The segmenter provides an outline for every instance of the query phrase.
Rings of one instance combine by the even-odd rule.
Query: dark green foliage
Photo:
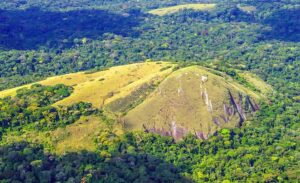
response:
[[[17,94],[16,95],[12,100],[13,102],[22,105],[19,107],[29,107],[29,105],[36,105],[36,107],[43,107],[52,104],[69,96],[71,93],[73,89],[64,85],[60,84],[53,86],[43,86],[39,84],[35,84],[30,87],[30,89],[26,88],[21,89],[17,90]],[[25,103],[24,104],[19,101],[25,101]]]
[[[72,123],[79,119],[81,115],[87,116],[92,114],[96,112],[96,110],[92,108],[92,104],[81,102],[70,106],[66,106],[54,107],[50,105],[70,95],[73,89],[64,85],[46,86],[35,84],[29,89],[26,88],[18,90],[16,96],[12,98],[8,97],[0,100],[0,123],[2,132],[5,132],[5,130],[19,130],[26,126],[27,127],[35,128],[41,130],[49,130],[64,126]]]
[[[275,102],[277,98],[271,106],[265,104],[252,122],[241,128],[220,130],[217,134],[206,141],[198,141],[195,137],[190,136],[176,143],[170,137],[162,137],[158,135],[141,133],[130,133],[120,137],[108,132],[103,133],[98,137],[99,149],[102,154],[109,154],[107,157],[120,155],[126,153],[137,153],[144,152],[156,157],[163,159],[167,162],[175,165],[179,170],[181,174],[189,177],[198,182],[216,182],[224,180],[243,182],[249,181],[254,182],[260,181],[265,182],[283,182],[293,182],[299,179],[300,144],[298,139],[299,135],[300,113],[300,103],[295,104],[289,100],[281,100],[284,102]]]
[[[73,180],[77,182],[81,180],[100,182],[190,182],[187,180],[198,182],[216,182],[225,180],[243,182],[296,182],[299,178],[300,145],[299,143],[300,105],[287,100],[280,103],[275,102],[272,106],[265,105],[254,120],[243,128],[227,129],[220,130],[216,135],[205,141],[198,140],[192,136],[188,136],[183,140],[176,143],[169,137],[162,137],[158,135],[135,132],[119,136],[109,131],[102,131],[96,140],[98,147],[98,154],[85,152],[68,154],[59,157],[43,152],[43,147],[24,143],[5,146],[0,147],[1,162],[0,167],[0,179],[10,182],[14,180],[23,181],[32,179],[39,182],[43,180],[47,182],[54,181],[69,181]]]
[[[85,152],[67,154],[61,157],[52,155],[44,151],[42,146],[24,143],[7,145],[0,147],[0,182],[160,182],[184,182],[190,179],[196,182],[219,182],[228,180],[234,182],[296,182],[300,180],[300,151],[299,147],[300,111],[300,49],[299,0],[266,1],[250,0],[213,0],[209,1],[177,0],[166,1],[156,0],[115,0],[111,1],[71,0],[54,1],[50,0],[2,0],[0,14],[0,90],[39,80],[48,76],[86,70],[88,74],[111,66],[147,60],[181,61],[174,70],[196,62],[224,72],[249,88],[255,89],[235,71],[240,70],[252,71],[274,87],[274,95],[261,106],[261,111],[250,122],[246,122],[242,128],[223,129],[204,142],[190,136],[179,142],[175,143],[173,139],[152,134],[138,133],[129,133],[119,136],[109,131],[103,131],[97,136],[98,154]],[[72,123],[82,115],[89,115],[96,112],[89,104],[83,103],[62,107],[54,107],[50,105],[71,94],[72,89],[62,85],[51,87],[36,85],[29,89],[20,90],[15,98],[0,99],[0,134],[24,128],[36,128],[42,130],[49,130]],[[147,10],[189,2],[217,2],[219,7],[209,12],[199,12],[188,10],[162,17],[147,14]],[[241,6],[256,6],[256,11],[250,12],[242,11]],[[122,107],[130,98],[126,98],[113,107]],[[112,124],[111,120],[102,115],[103,121]]]
[[[129,36],[137,34],[132,28],[138,25],[138,20],[133,17],[123,16],[120,14],[111,13],[103,10],[84,10],[61,12],[46,12],[36,8],[32,8],[27,10],[18,10],[12,11],[0,10],[0,14],[2,18],[1,27],[1,36],[0,45],[5,49],[14,49],[23,50],[38,49],[47,50],[52,48],[63,49],[74,45],[83,44],[87,44],[92,39],[100,39],[103,33],[107,33],[108,32],[124,36]],[[43,54],[40,58],[35,61],[39,63],[51,61],[51,57],[47,56],[47,54]]]
[[[191,182],[179,175],[176,167],[157,158],[147,154],[141,153],[132,154],[126,153],[121,156],[115,157],[108,161],[97,154],[89,152],[71,153],[64,155],[60,157],[44,152],[42,146],[38,145],[31,145],[26,142],[0,147],[0,154],[1,158],[0,162],[0,178],[1,182],[11,182],[15,181],[22,182],[101,182],[105,183],[109,182],[113,183],[118,182],[169,182]]]
[[[160,71],[162,71],[166,70],[170,68],[172,68],[172,66],[167,66],[160,69]]]
[[[6,9],[1,12],[3,19],[0,31],[0,37],[2,41],[2,48],[7,51],[0,51],[0,89],[8,88],[41,79],[48,76],[91,69],[142,61],[147,59],[172,61],[201,62],[212,60],[222,62],[228,62],[233,67],[243,64],[245,68],[258,74],[268,81],[273,82],[275,72],[271,70],[276,61],[276,69],[282,73],[287,81],[297,78],[299,49],[299,32],[298,15],[300,11],[296,1],[273,2],[241,1],[210,1],[219,3],[215,11],[207,12],[183,11],[172,15],[161,17],[146,14],[147,10],[163,6],[194,1],[169,1],[165,2],[157,1],[150,2],[146,1],[88,1],[83,5],[76,0],[65,2],[54,3],[49,1],[28,0],[28,1],[1,2]],[[300,85],[294,82],[285,86],[285,90],[293,95]],[[250,13],[242,11],[238,6],[254,5],[257,10]],[[34,5],[40,5],[41,9],[23,10]],[[93,7],[100,7],[107,10],[92,10]],[[6,50],[10,47],[23,50]],[[84,11],[79,10],[81,6],[87,7]],[[61,12],[54,12],[53,9],[61,9]],[[265,75],[273,79],[267,79]],[[23,36],[19,36],[21,31]]]

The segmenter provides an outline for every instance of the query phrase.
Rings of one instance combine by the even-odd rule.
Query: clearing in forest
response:
[[[120,129],[131,130],[143,130],[173,137],[179,139],[189,133],[193,133],[202,139],[206,139],[220,129],[240,126],[250,118],[259,108],[259,100],[265,100],[268,93],[272,91],[272,88],[259,78],[253,74],[248,72],[239,72],[239,75],[245,79],[244,85],[222,72],[199,66],[192,66],[181,68],[175,71],[173,68],[178,65],[168,62],[146,62],[108,68],[107,70],[92,72],[80,72],[60,76],[52,77],[38,83],[45,85],[65,84],[74,88],[73,92],[70,96],[59,101],[53,105],[69,105],[80,102],[88,102],[93,104],[93,106],[103,110],[105,116],[113,120]],[[79,150],[84,149],[93,151],[95,147],[93,141],[94,136],[100,129],[105,127],[101,120],[91,117],[86,117],[73,124],[69,125],[65,128],[57,129],[46,136],[45,133],[37,132],[25,133],[24,138],[36,141],[42,140],[46,144],[54,148],[56,152],[61,153],[68,151]],[[22,88],[21,86],[16,89],[12,89],[0,92],[0,97],[15,94],[17,89]],[[88,141],[92,143],[84,143]]]
[[[63,84],[68,86],[72,86],[74,89],[73,93],[68,97],[56,103],[55,105],[71,105],[80,101],[92,103],[94,107],[98,108],[116,99],[126,96],[132,92],[146,83],[158,83],[165,78],[168,74],[172,72],[173,64],[166,62],[146,62],[144,63],[140,63],[132,64],[121,66],[112,67],[106,70],[92,73],[84,72],[73,73],[59,76],[51,77],[37,83],[44,85],[50,85]],[[14,95],[18,89],[31,86],[33,84],[28,84],[28,85],[6,90],[0,92],[0,97],[4,97]]]
[[[215,8],[216,4],[182,4],[184,5],[179,5],[173,6],[162,8],[156,9],[149,11],[150,14],[162,16],[178,12],[179,11],[186,9],[190,9],[200,11],[204,11],[211,10]]]

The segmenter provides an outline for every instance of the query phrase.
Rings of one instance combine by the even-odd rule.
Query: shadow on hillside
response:
[[[300,40],[300,10],[299,8],[297,9],[290,9],[282,10],[275,12],[270,16],[266,19],[265,19],[263,23],[270,26],[272,30],[263,32],[265,38],[268,39],[273,39],[277,40],[295,42],[299,42]]]
[[[4,10],[0,10],[0,48],[5,49],[17,49],[21,50],[36,49],[43,47],[47,48],[59,48],[70,47],[77,43],[82,43],[82,38],[96,39],[100,37],[105,33],[112,33],[124,36],[130,36],[134,37],[140,34],[132,29],[140,23],[137,15],[131,16],[128,14],[117,14],[102,10],[84,10],[61,12],[48,12],[35,8],[31,9],[23,10],[14,10],[8,11]]]
[[[195,20],[202,20],[211,21],[215,19],[220,20],[227,23],[232,22],[243,22],[250,23],[261,24],[266,28],[259,31],[260,36],[262,41],[269,40],[276,40],[292,42],[300,42],[300,8],[290,9],[282,9],[274,12],[264,19],[258,19],[259,15],[256,15],[251,13],[247,13],[241,10],[234,4],[230,4],[225,6],[220,6],[218,10],[213,11],[209,14],[205,12],[190,11],[186,11],[172,15],[175,17],[179,15],[183,17],[195,18]],[[183,18],[178,20],[187,21]]]
[[[155,157],[145,154],[128,154],[106,161],[97,154],[95,153],[83,151],[76,153],[68,153],[60,157],[44,152],[42,145],[30,145],[25,142],[20,143],[16,143],[12,145],[0,146],[0,152],[1,162],[0,167],[2,171],[0,173],[0,180],[10,182],[90,182],[147,182],[192,182],[179,175],[179,172],[175,166]]]

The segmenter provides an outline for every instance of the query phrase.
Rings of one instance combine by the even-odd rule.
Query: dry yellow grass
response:
[[[97,117],[90,116],[88,117],[83,117],[75,123],[67,126],[68,127],[63,128],[59,128],[52,132],[51,133],[51,139],[52,143],[55,148],[55,152],[59,154],[61,154],[67,152],[74,152],[82,150],[93,151],[97,150],[96,149],[96,145],[94,141],[94,139],[98,132],[103,129],[106,128],[105,124]]]
[[[147,62],[145,63],[140,63],[113,67],[108,70],[97,72],[90,74],[86,74],[83,72],[74,73],[60,76],[51,77],[38,83],[44,85],[48,85],[63,84],[74,87],[74,91],[71,96],[67,98],[56,103],[55,105],[69,105],[80,101],[92,103],[94,107],[99,107],[116,99],[125,96],[131,92],[142,84],[146,82],[163,80],[172,70],[171,68],[163,71],[159,71],[163,68],[172,64],[165,62],[158,64],[154,62]],[[4,96],[14,95],[18,89],[31,86],[31,84],[20,87],[6,90],[0,92],[0,97],[6,97]]]
[[[48,85],[63,84],[74,87],[74,92],[67,98],[53,105],[69,105],[80,101],[91,102],[94,106],[99,107],[106,97],[105,104],[129,94],[137,88],[148,82],[152,82],[156,83],[162,81],[166,76],[172,72],[172,67],[166,70],[162,69],[168,66],[173,66],[173,64],[165,62],[160,63],[150,62],[142,63],[113,67],[107,70],[88,74],[81,72],[52,77],[36,83],[44,85]],[[21,136],[10,133],[4,136],[2,142],[8,142],[21,141],[25,139],[30,142],[45,144],[47,149],[52,150],[56,153],[61,154],[68,151],[76,151],[83,150],[94,151],[96,148],[94,141],[95,134],[100,130],[107,127],[102,123],[100,119],[92,116],[88,117],[83,117],[75,123],[67,126],[66,128],[59,128],[51,132],[41,132],[33,130],[27,131],[23,134]],[[27,85],[11,89],[0,92],[0,97],[10,96],[15,95],[17,90],[24,87],[30,87],[32,84]],[[118,133],[122,133],[121,127],[118,123],[113,127]],[[109,111],[106,115],[110,115]],[[111,93],[115,93],[112,96]],[[111,96],[108,99],[107,96]]]
[[[251,13],[257,10],[258,9],[254,6],[242,6],[238,5],[237,7],[241,10],[247,13]]]
[[[171,72],[171,69],[161,72],[160,69],[170,64],[166,63],[161,64],[151,63],[141,63],[139,64],[134,64],[123,66],[110,68],[109,70],[87,75],[83,73],[84,77],[89,77],[89,79],[79,83],[74,87],[74,91],[71,96],[65,99],[58,102],[57,105],[69,105],[75,103],[79,101],[90,102],[96,107],[101,107],[105,104],[110,102],[120,97],[125,96],[131,92],[131,91],[140,86],[140,84],[154,80],[162,80],[167,74]],[[78,75],[71,79],[78,80]]]
[[[17,90],[22,88],[29,87],[33,84],[27,84],[29,85],[25,85],[18,87],[14,88],[1,91],[0,92],[0,98],[5,98],[3,97],[11,96],[15,95]]]
[[[195,131],[200,131],[206,134],[211,134],[221,127],[233,127],[237,123],[223,123],[219,126],[215,124],[212,119],[224,113],[223,105],[228,102],[228,90],[230,90],[237,99],[237,93],[243,93],[249,95],[255,99],[260,99],[273,89],[256,76],[248,72],[240,72],[239,74],[261,91],[261,93],[255,92],[243,86],[235,81],[231,78],[213,70],[198,66],[193,66],[185,68],[172,72],[172,68],[173,64],[165,62],[159,63],[148,62],[142,63],[113,67],[108,70],[87,74],[82,72],[52,77],[38,83],[45,85],[65,84],[74,87],[74,92],[67,98],[58,102],[54,105],[69,105],[81,101],[90,102],[96,107],[104,107],[106,115],[111,118],[116,118],[119,123],[113,128],[120,129],[123,124],[128,130],[141,130],[143,124],[150,126],[169,128],[171,123],[175,121],[178,125],[186,127],[191,132]],[[60,128],[48,133],[33,131],[29,131],[20,136],[10,134],[4,137],[5,141],[15,141],[25,139],[29,141],[45,144],[59,154],[69,151],[87,150],[94,151],[96,147],[93,140],[96,133],[100,130],[107,127],[98,118],[92,116],[88,117],[82,117],[79,121],[64,128]],[[136,106],[131,106],[126,113],[119,115],[107,109],[110,103],[119,99],[129,96],[134,92],[147,83],[160,83],[157,87],[152,90]],[[213,113],[209,112],[201,93],[206,90],[213,106]],[[29,84],[21,87],[0,92],[0,97],[15,94],[17,89],[30,86]],[[208,80],[202,84],[201,80],[202,76],[207,76]],[[232,120],[238,121],[238,117],[233,115]],[[130,98],[125,102],[135,102],[129,100],[135,100]],[[167,66],[172,66],[165,70]]]
[[[168,7],[156,9],[149,11],[150,14],[162,16],[169,14],[175,13],[182,10],[186,9],[190,9],[194,10],[201,11],[211,10],[215,8],[216,4],[182,4],[184,5],[179,5]]]
[[[300,96],[297,96],[293,97],[293,99],[299,102],[300,102]]]
[[[8,144],[16,142],[20,142],[25,140],[28,142],[32,143],[43,144],[46,150],[50,150],[53,149],[53,144],[50,137],[50,133],[46,133],[41,131],[32,130],[24,132],[22,135],[21,135],[13,133],[5,133],[3,136],[1,142],[0,140],[0,145],[3,144]]]
[[[234,94],[237,99],[237,93],[242,93],[247,94],[256,99],[260,98],[260,95],[248,89],[229,78],[226,79],[220,76],[213,74],[204,68],[196,66],[184,68],[174,72],[162,82],[156,90],[141,104],[129,112],[124,118],[126,122],[126,128],[135,130],[143,129],[143,124],[157,128],[162,127],[166,129],[170,128],[171,123],[174,122],[179,125],[188,128],[188,130],[192,132],[195,130],[203,132],[207,134],[212,133],[219,128],[212,120],[215,116],[218,116],[224,113],[223,104],[229,102],[228,89]],[[213,113],[209,112],[201,94],[205,89],[205,87],[213,107]],[[233,127],[238,123],[222,123],[221,127]],[[208,76],[208,80],[202,85],[200,79],[203,76]],[[237,115],[231,120],[238,122]]]
[[[53,153],[62,154],[66,152],[74,152],[83,150],[92,151],[96,151],[96,144],[94,141],[95,136],[102,130],[107,128],[106,124],[102,122],[100,118],[95,116],[89,116],[87,117],[83,117],[74,123],[64,128],[59,128],[53,131],[45,132],[38,131],[32,130],[27,131],[20,136],[12,133],[5,134],[3,137],[2,143],[5,143],[21,141],[25,140],[32,143],[44,144],[46,149],[51,150]],[[115,126],[114,130],[118,134],[122,133],[121,127]]]
[[[246,71],[247,72],[240,72],[239,74],[243,77],[250,83],[254,85],[255,87],[256,88],[262,92],[260,93],[262,96],[266,96],[269,93],[273,91],[272,87],[266,83],[260,78],[254,74]]]

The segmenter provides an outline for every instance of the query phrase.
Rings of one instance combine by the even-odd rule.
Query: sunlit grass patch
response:
[[[149,11],[150,14],[162,16],[169,14],[175,13],[182,10],[186,9],[190,9],[199,11],[203,11],[210,10],[215,8],[216,4],[182,4],[184,5],[179,5],[168,7],[156,9]]]

